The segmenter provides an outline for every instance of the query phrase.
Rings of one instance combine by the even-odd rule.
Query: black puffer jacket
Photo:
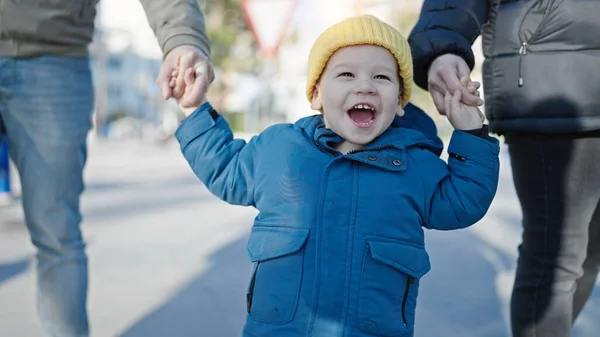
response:
[[[579,132],[600,130],[600,33],[600,0],[425,0],[419,20],[410,35],[409,40],[414,58],[415,82],[422,88],[427,89],[427,72],[431,63],[436,57],[446,53],[461,55],[473,69],[474,57],[470,47],[481,33],[485,60],[483,66],[483,78],[486,114],[492,131],[500,134],[512,131],[555,133]]]

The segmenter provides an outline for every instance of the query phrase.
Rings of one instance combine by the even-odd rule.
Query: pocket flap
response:
[[[256,226],[252,228],[248,242],[247,252],[252,262],[263,261],[279,257],[297,252],[302,248],[308,237],[309,229],[282,227],[276,227]]]
[[[386,241],[379,239],[367,238],[367,242],[373,259],[416,278],[420,278],[430,270],[430,263],[428,253],[422,248],[412,246],[408,244],[396,241]]]

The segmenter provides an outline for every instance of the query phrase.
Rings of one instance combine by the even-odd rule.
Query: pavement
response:
[[[245,292],[252,267],[245,253],[247,235],[257,211],[251,208],[228,205],[212,196],[193,174],[174,143],[154,144],[135,141],[93,141],[90,146],[90,154],[85,173],[87,185],[82,201],[84,219],[83,228],[90,265],[89,314],[93,337],[197,337],[240,337],[245,312]],[[514,192],[506,152],[503,147],[501,179],[495,201],[484,219],[469,229],[450,232],[427,231],[427,244],[433,270],[423,278],[420,290],[416,328],[416,337],[462,336],[469,337],[508,337],[508,303],[520,236],[520,209]],[[39,337],[41,333],[35,310],[35,272],[34,251],[23,222],[22,212],[18,203],[0,209],[0,337]],[[572,337],[597,337],[600,330],[600,293],[597,287],[574,329]]]

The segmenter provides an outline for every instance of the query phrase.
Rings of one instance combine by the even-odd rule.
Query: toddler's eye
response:
[[[340,74],[339,73],[338,77],[353,77],[353,74],[349,72],[344,72]]]
[[[384,75],[376,75],[375,78],[378,79],[390,80],[390,78],[388,76]]]

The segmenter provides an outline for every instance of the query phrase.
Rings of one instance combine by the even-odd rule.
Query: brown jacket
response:
[[[97,0],[0,0],[0,56],[17,57],[32,57],[46,55],[81,57],[88,57],[88,45],[93,39]],[[165,55],[173,48],[180,45],[192,45],[199,48],[209,55],[210,51],[209,43],[205,29],[204,17],[199,7],[198,0],[140,0],[144,8],[150,25],[157,37],[161,48]]]

